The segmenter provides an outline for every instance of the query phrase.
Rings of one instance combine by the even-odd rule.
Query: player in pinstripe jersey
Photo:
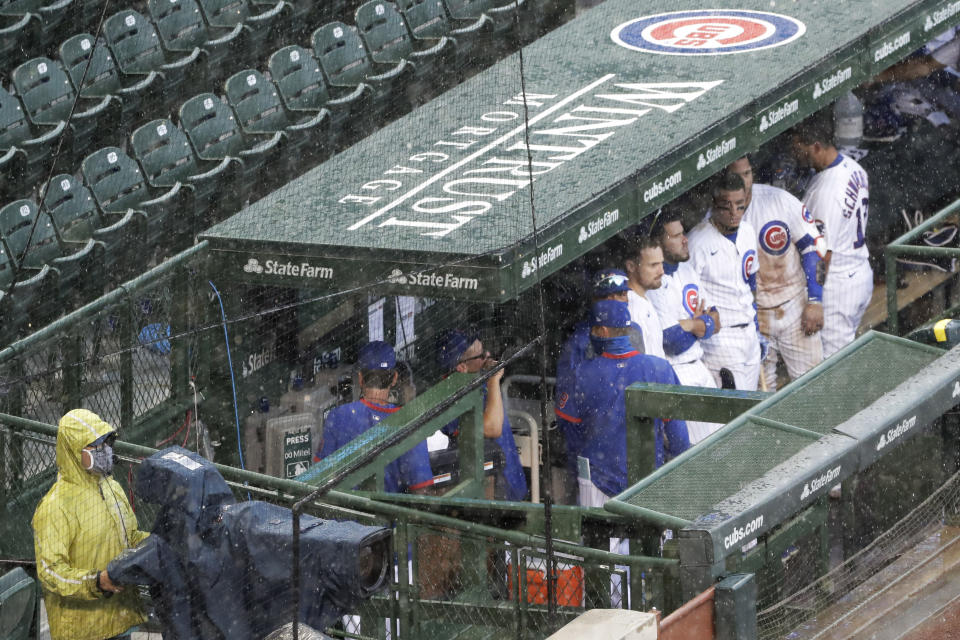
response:
[[[827,272],[823,290],[824,323],[821,335],[824,359],[828,357],[853,340],[873,291],[873,276],[865,238],[869,201],[868,175],[857,162],[839,153],[833,143],[833,123],[828,109],[795,127],[793,134],[793,149],[799,163],[813,167],[817,172],[807,188],[803,201],[818,224],[822,224],[826,248],[824,260]]]
[[[759,329],[771,344],[761,372],[769,389],[775,389],[778,354],[782,357],[791,380],[797,378],[822,360],[822,350],[819,332],[823,325],[822,288],[816,277],[823,253],[824,242],[810,213],[798,199],[784,190],[769,185],[753,183],[753,172],[749,158],[745,156],[728,165],[727,170],[740,176],[746,186],[747,208],[744,218],[757,232],[759,266],[756,295]]]
[[[703,360],[719,385],[723,385],[721,369],[731,371],[737,390],[757,390],[761,358],[761,336],[757,330],[753,291],[756,285],[757,259],[756,234],[751,225],[742,219],[746,209],[746,190],[742,178],[735,174],[723,172],[717,179],[712,190],[713,205],[703,221],[692,230],[688,237],[692,264],[701,281],[704,295],[718,310],[723,329],[701,343],[704,353]]]
[[[663,330],[663,346],[666,356],[682,385],[717,388],[716,381],[702,360],[703,352],[700,341],[708,339],[721,328],[717,309],[707,310],[699,278],[689,261],[690,256],[687,239],[681,221],[681,211],[664,211],[653,223],[650,235],[663,249],[664,271],[661,287],[647,292],[647,297],[657,311]],[[722,426],[723,424],[686,420],[691,444],[695,444]]]
[[[632,241],[626,243],[626,248],[623,258],[624,269],[628,276],[630,289],[627,293],[627,302],[632,322],[640,326],[643,338],[644,352],[648,355],[665,358],[662,341],[662,329],[657,312],[647,297],[648,292],[660,288],[663,274],[663,253],[658,243],[645,234],[640,234]]]

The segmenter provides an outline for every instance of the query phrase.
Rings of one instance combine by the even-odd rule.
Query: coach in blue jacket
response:
[[[602,300],[593,304],[591,333],[594,349],[601,356],[586,361],[579,367],[574,391],[562,406],[556,406],[557,417],[578,426],[582,437],[580,459],[578,467],[579,503],[583,506],[601,506],[607,499],[624,491],[627,485],[627,462],[625,388],[636,382],[680,384],[667,360],[641,353],[632,346],[629,335],[631,323],[627,303],[611,300]],[[686,424],[683,420],[655,419],[657,467],[690,447]]]

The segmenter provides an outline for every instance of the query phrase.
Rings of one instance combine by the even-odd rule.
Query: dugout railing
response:
[[[946,223],[955,225],[960,209],[960,200],[956,200],[931,216],[922,223],[898,237],[886,245],[884,252],[887,313],[886,331],[898,336],[901,332],[901,325],[899,315],[900,308],[898,290],[898,260],[912,256],[924,258],[945,258],[955,260],[960,257],[960,248],[953,246],[931,246],[924,244],[917,244],[925,234],[937,229]],[[957,276],[951,275],[948,281],[951,285]],[[949,317],[950,311],[945,313]]]
[[[941,349],[871,331],[780,391],[760,401],[697,446],[639,481],[604,507],[612,512],[675,531],[675,541],[664,547],[664,556],[679,557],[683,600],[690,599],[724,576],[748,571],[757,574],[757,607],[769,612],[795,592],[813,584],[835,564],[852,557],[947,481],[957,469],[956,447],[960,429],[953,411],[960,395],[960,349]],[[651,411],[672,413],[669,417],[709,417],[712,411],[694,408],[689,414],[680,406],[688,392],[657,385],[635,385],[626,391],[635,429],[641,427]],[[719,418],[750,399],[715,397],[713,415]],[[793,602],[775,615],[796,625],[804,618]],[[789,631],[768,616],[763,638]],[[901,540],[890,541],[885,561],[895,558]],[[831,502],[828,492],[840,485],[843,497]],[[843,595],[838,587],[833,599]]]
[[[308,504],[307,513],[324,517],[355,520],[394,527],[395,574],[389,588],[356,611],[344,612],[359,617],[359,629],[375,637],[388,625],[396,638],[455,638],[469,629],[472,637],[543,638],[590,607],[626,606],[626,595],[615,585],[625,585],[628,574],[638,576],[639,589],[630,599],[636,609],[664,608],[670,597],[656,586],[677,583],[679,561],[635,554],[625,556],[579,544],[580,536],[631,535],[632,529],[627,520],[601,510],[559,506],[554,508],[554,559],[558,567],[560,607],[554,612],[548,611],[543,573],[546,565],[543,536],[543,506],[526,503],[499,504],[502,518],[496,518],[489,501],[462,498],[450,499],[411,498],[391,504],[381,494],[332,490],[319,502]],[[32,540],[28,524],[36,501],[54,479],[30,474],[30,470],[52,459],[56,426],[5,414],[0,415],[0,439],[6,463],[3,469],[4,486],[2,554],[5,559],[31,560]],[[240,499],[258,499],[289,506],[314,491],[312,485],[248,472],[230,466],[216,465]],[[139,462],[157,450],[118,440],[115,450],[120,460],[114,475],[128,489]],[[149,528],[156,508],[139,502],[133,497],[141,527]]]

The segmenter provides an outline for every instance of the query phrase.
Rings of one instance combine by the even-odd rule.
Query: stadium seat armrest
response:
[[[226,157],[221,159],[217,165],[211,169],[202,173],[196,174],[188,177],[187,180],[191,182],[199,182],[207,180],[225,172],[229,167],[229,165],[237,159],[230,157]]]
[[[485,14],[475,22],[467,26],[451,30],[451,35],[455,38],[460,35],[464,35],[468,36],[476,34],[486,29],[491,29],[494,25],[494,20],[488,15]]]
[[[70,254],[53,259],[53,266],[59,270],[62,265],[66,265],[87,259],[99,250],[103,250],[103,243],[92,239],[89,239],[84,242],[74,241],[65,241],[64,244],[72,248],[79,247],[77,250]]]
[[[34,16],[34,14],[28,13],[22,16],[20,20],[5,29],[0,29],[0,37],[10,34],[14,34],[22,30]]]
[[[433,46],[418,51],[414,51],[411,55],[412,60],[431,58],[439,54],[447,48],[452,48],[454,45],[454,40],[445,36],[439,39]]]
[[[183,68],[196,61],[202,53],[199,47],[195,47],[193,51],[187,56],[175,62],[165,64],[161,66],[161,70],[178,70]]]
[[[232,30],[225,35],[214,39],[209,40],[204,43],[204,47],[215,47],[224,45],[230,43],[236,38],[240,36],[243,31],[244,26],[241,22],[234,26]]]
[[[136,210],[131,208],[126,211],[121,217],[120,214],[114,214],[120,217],[112,224],[94,230],[95,237],[100,232],[105,232],[108,234],[116,228],[121,228],[125,225],[130,224],[134,218],[141,217],[144,221],[146,218],[146,213],[140,210]]]
[[[105,111],[113,100],[122,103],[122,102],[118,97],[111,94],[103,97],[100,102],[83,111],[75,112],[71,118],[79,120],[96,117]]]
[[[370,82],[377,83],[389,82],[399,77],[405,73],[412,72],[416,67],[409,61],[404,59],[392,69],[383,73],[369,76],[367,78]]]
[[[279,0],[275,6],[268,10],[248,17],[246,21],[249,23],[254,24],[261,22],[272,20],[281,13],[288,4],[288,3],[283,0]]]
[[[39,10],[41,14],[46,13],[54,14],[68,8],[75,0],[59,0],[43,6]]]
[[[288,126],[286,130],[293,131],[303,131],[311,129],[321,125],[329,118],[331,114],[329,110],[325,109],[321,109],[315,116],[306,121]]]
[[[155,198],[141,202],[139,205],[145,209],[148,209],[157,206],[161,206],[165,205],[178,196],[183,185],[178,181],[163,194]]]
[[[21,269],[22,272],[32,274],[30,277],[22,277],[18,278],[16,286],[22,286],[26,287],[35,286],[41,283],[52,275],[56,275],[58,273],[53,270],[49,264],[45,264],[38,269]]]
[[[118,92],[122,95],[131,94],[135,94],[144,90],[152,84],[157,78],[162,77],[155,71],[150,71],[143,79],[129,86],[121,88]]]
[[[59,121],[53,128],[37,138],[25,141],[22,143],[24,147],[39,146],[47,144],[63,133],[67,125],[66,121]]]
[[[338,106],[346,106],[361,98],[366,91],[372,93],[373,89],[369,84],[361,83],[352,91],[348,94],[341,97],[329,100],[327,104],[335,107]]]
[[[4,151],[0,157],[0,166],[4,166],[11,161],[15,157],[17,153],[22,153],[25,157],[27,152],[17,147],[13,146]]]
[[[276,132],[269,138],[249,149],[241,151],[240,154],[241,158],[249,156],[258,155],[270,151],[278,146],[282,140],[284,136],[282,132]]]

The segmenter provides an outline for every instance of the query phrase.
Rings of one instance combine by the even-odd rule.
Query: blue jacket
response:
[[[574,392],[568,396],[562,406],[558,403],[556,409],[558,420],[568,422],[568,429],[576,427],[582,435],[580,455],[590,460],[591,479],[598,488],[609,496],[617,495],[627,488],[627,474],[625,388],[636,382],[650,382],[668,384],[680,384],[672,368],[666,360],[634,351],[618,354],[604,352],[600,357],[584,362],[578,370]],[[658,467],[668,459],[676,456],[690,447],[685,420],[656,420],[656,463]]]

